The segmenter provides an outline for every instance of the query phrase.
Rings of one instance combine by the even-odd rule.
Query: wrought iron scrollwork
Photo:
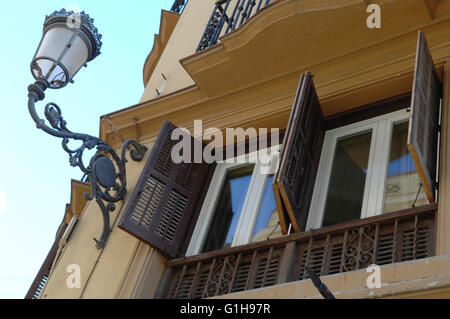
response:
[[[239,27],[260,10],[274,1],[264,0],[217,0],[210,18],[196,51],[199,52],[217,44],[219,37],[232,31]]]
[[[217,261],[214,268],[211,272],[210,279],[206,284],[205,297],[211,297],[228,293],[231,289],[232,282],[234,270],[237,266],[234,262],[235,256],[231,255]]]
[[[69,155],[69,162],[72,167],[79,167],[82,172],[87,175],[91,186],[91,194],[85,192],[84,197],[88,200],[95,199],[101,210],[104,224],[103,230],[99,240],[95,239],[98,248],[103,248],[110,232],[110,218],[109,213],[115,210],[115,203],[123,200],[127,192],[126,185],[126,174],[125,165],[127,161],[126,156],[127,151],[130,149],[130,157],[135,161],[141,161],[148,149],[134,140],[128,140],[124,142],[120,156],[116,152],[111,146],[104,141],[96,137],[87,134],[75,133],[69,130],[66,122],[63,118],[60,107],[54,103],[49,103],[45,106],[44,115],[50,126],[47,125],[45,120],[40,118],[37,113],[35,106],[36,102],[43,100],[45,96],[44,91],[49,87],[49,83],[44,79],[38,79],[35,84],[28,86],[29,98],[28,105],[29,111],[38,128],[55,137],[62,138],[62,147]],[[85,166],[83,159],[84,150],[96,149],[95,155],[91,158],[88,166]],[[68,147],[71,140],[81,141],[81,146],[74,148]]]
[[[181,14],[185,7],[188,1],[189,0],[175,0],[170,11],[174,12],[179,13]]]
[[[371,262],[373,258],[373,247],[374,243],[373,232],[373,226],[368,225],[363,227],[355,228],[351,230],[351,237],[347,244],[345,255],[345,262],[344,267],[346,271],[350,271],[367,267]]]

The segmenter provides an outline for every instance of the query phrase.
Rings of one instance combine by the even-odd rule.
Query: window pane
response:
[[[228,172],[220,193],[213,217],[208,236],[206,238],[203,250],[203,252],[207,252],[224,248],[230,247],[234,237],[237,225],[248,189],[253,171],[254,165],[247,166],[232,170]]]
[[[402,122],[394,125],[392,134],[389,159],[389,163],[387,175],[384,204],[384,213],[410,208],[414,202],[416,196],[418,196],[415,205],[420,206],[428,203],[423,187],[419,193],[420,186],[420,179],[413,161],[408,151],[407,146],[408,122]]]
[[[277,209],[272,187],[273,180],[273,176],[269,176],[267,180],[260,206],[256,221],[254,227],[252,235],[251,242],[256,242],[271,239],[282,236]]]
[[[334,157],[332,167],[324,214],[323,226],[335,224],[360,218],[361,214],[368,163],[372,133],[373,132],[369,131],[355,135],[345,137],[338,140]]]

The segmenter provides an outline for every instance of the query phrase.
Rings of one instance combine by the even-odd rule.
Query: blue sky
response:
[[[102,54],[92,61],[75,76],[75,82],[62,89],[46,91],[46,99],[37,106],[42,117],[42,107],[49,102],[56,102],[61,108],[70,130],[98,136],[100,116],[138,103],[144,90],[142,72],[145,60],[153,45],[154,34],[159,32],[159,26],[161,9],[169,10],[174,0],[145,1],[141,0],[119,1],[98,0],[94,1],[79,0],[67,1],[54,0],[38,1],[15,1],[2,3],[0,26],[2,33],[0,48],[3,63],[0,84],[0,186],[0,298],[23,298],[37,273],[54,240],[55,233],[64,215],[65,204],[70,201],[70,182],[72,178],[80,179],[82,175],[78,168],[73,168],[69,165],[68,156],[61,148],[61,141],[37,129],[27,110],[27,86],[33,82],[29,66],[42,35],[42,25],[46,15],[56,10],[74,5],[89,13],[103,37]]]

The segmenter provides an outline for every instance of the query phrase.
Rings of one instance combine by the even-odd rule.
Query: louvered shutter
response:
[[[324,123],[322,113],[310,71],[301,75],[298,88],[284,138],[281,152],[280,165],[274,178],[273,187],[278,212],[283,234],[287,233],[290,222],[294,231],[299,232],[305,229],[315,181],[324,135]]]
[[[212,166],[205,163],[183,163],[177,164],[173,161],[171,155],[173,147],[180,141],[172,139],[172,133],[177,127],[166,120],[161,129],[147,162],[129,201],[128,205],[118,226],[132,235],[154,247],[170,257],[175,257],[183,254],[186,247],[185,243],[190,239],[191,224],[195,222],[194,217],[203,188],[208,186],[206,182],[209,170]],[[186,133],[185,138],[190,139],[191,145],[191,158],[193,162],[194,143],[201,150],[201,142]]]
[[[440,100],[442,95],[442,86],[436,71],[423,31],[419,31],[416,56],[414,79],[412,93],[410,117],[407,147],[412,157],[428,199],[431,203],[435,201],[435,192],[438,142]]]

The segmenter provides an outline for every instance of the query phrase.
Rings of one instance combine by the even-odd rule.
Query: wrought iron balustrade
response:
[[[218,40],[219,36],[229,33],[239,27],[260,10],[276,0],[217,0],[216,4],[197,49],[198,52],[216,44]]]
[[[160,281],[156,298],[205,298],[300,280],[308,278],[305,265],[321,276],[351,271],[365,268],[371,264],[381,265],[430,257],[435,255],[435,227],[437,204],[420,207],[326,227],[316,230],[291,235],[271,240],[168,261],[166,269]]]
[[[182,13],[184,9],[187,4],[188,0],[175,0],[170,11],[178,13]]]

